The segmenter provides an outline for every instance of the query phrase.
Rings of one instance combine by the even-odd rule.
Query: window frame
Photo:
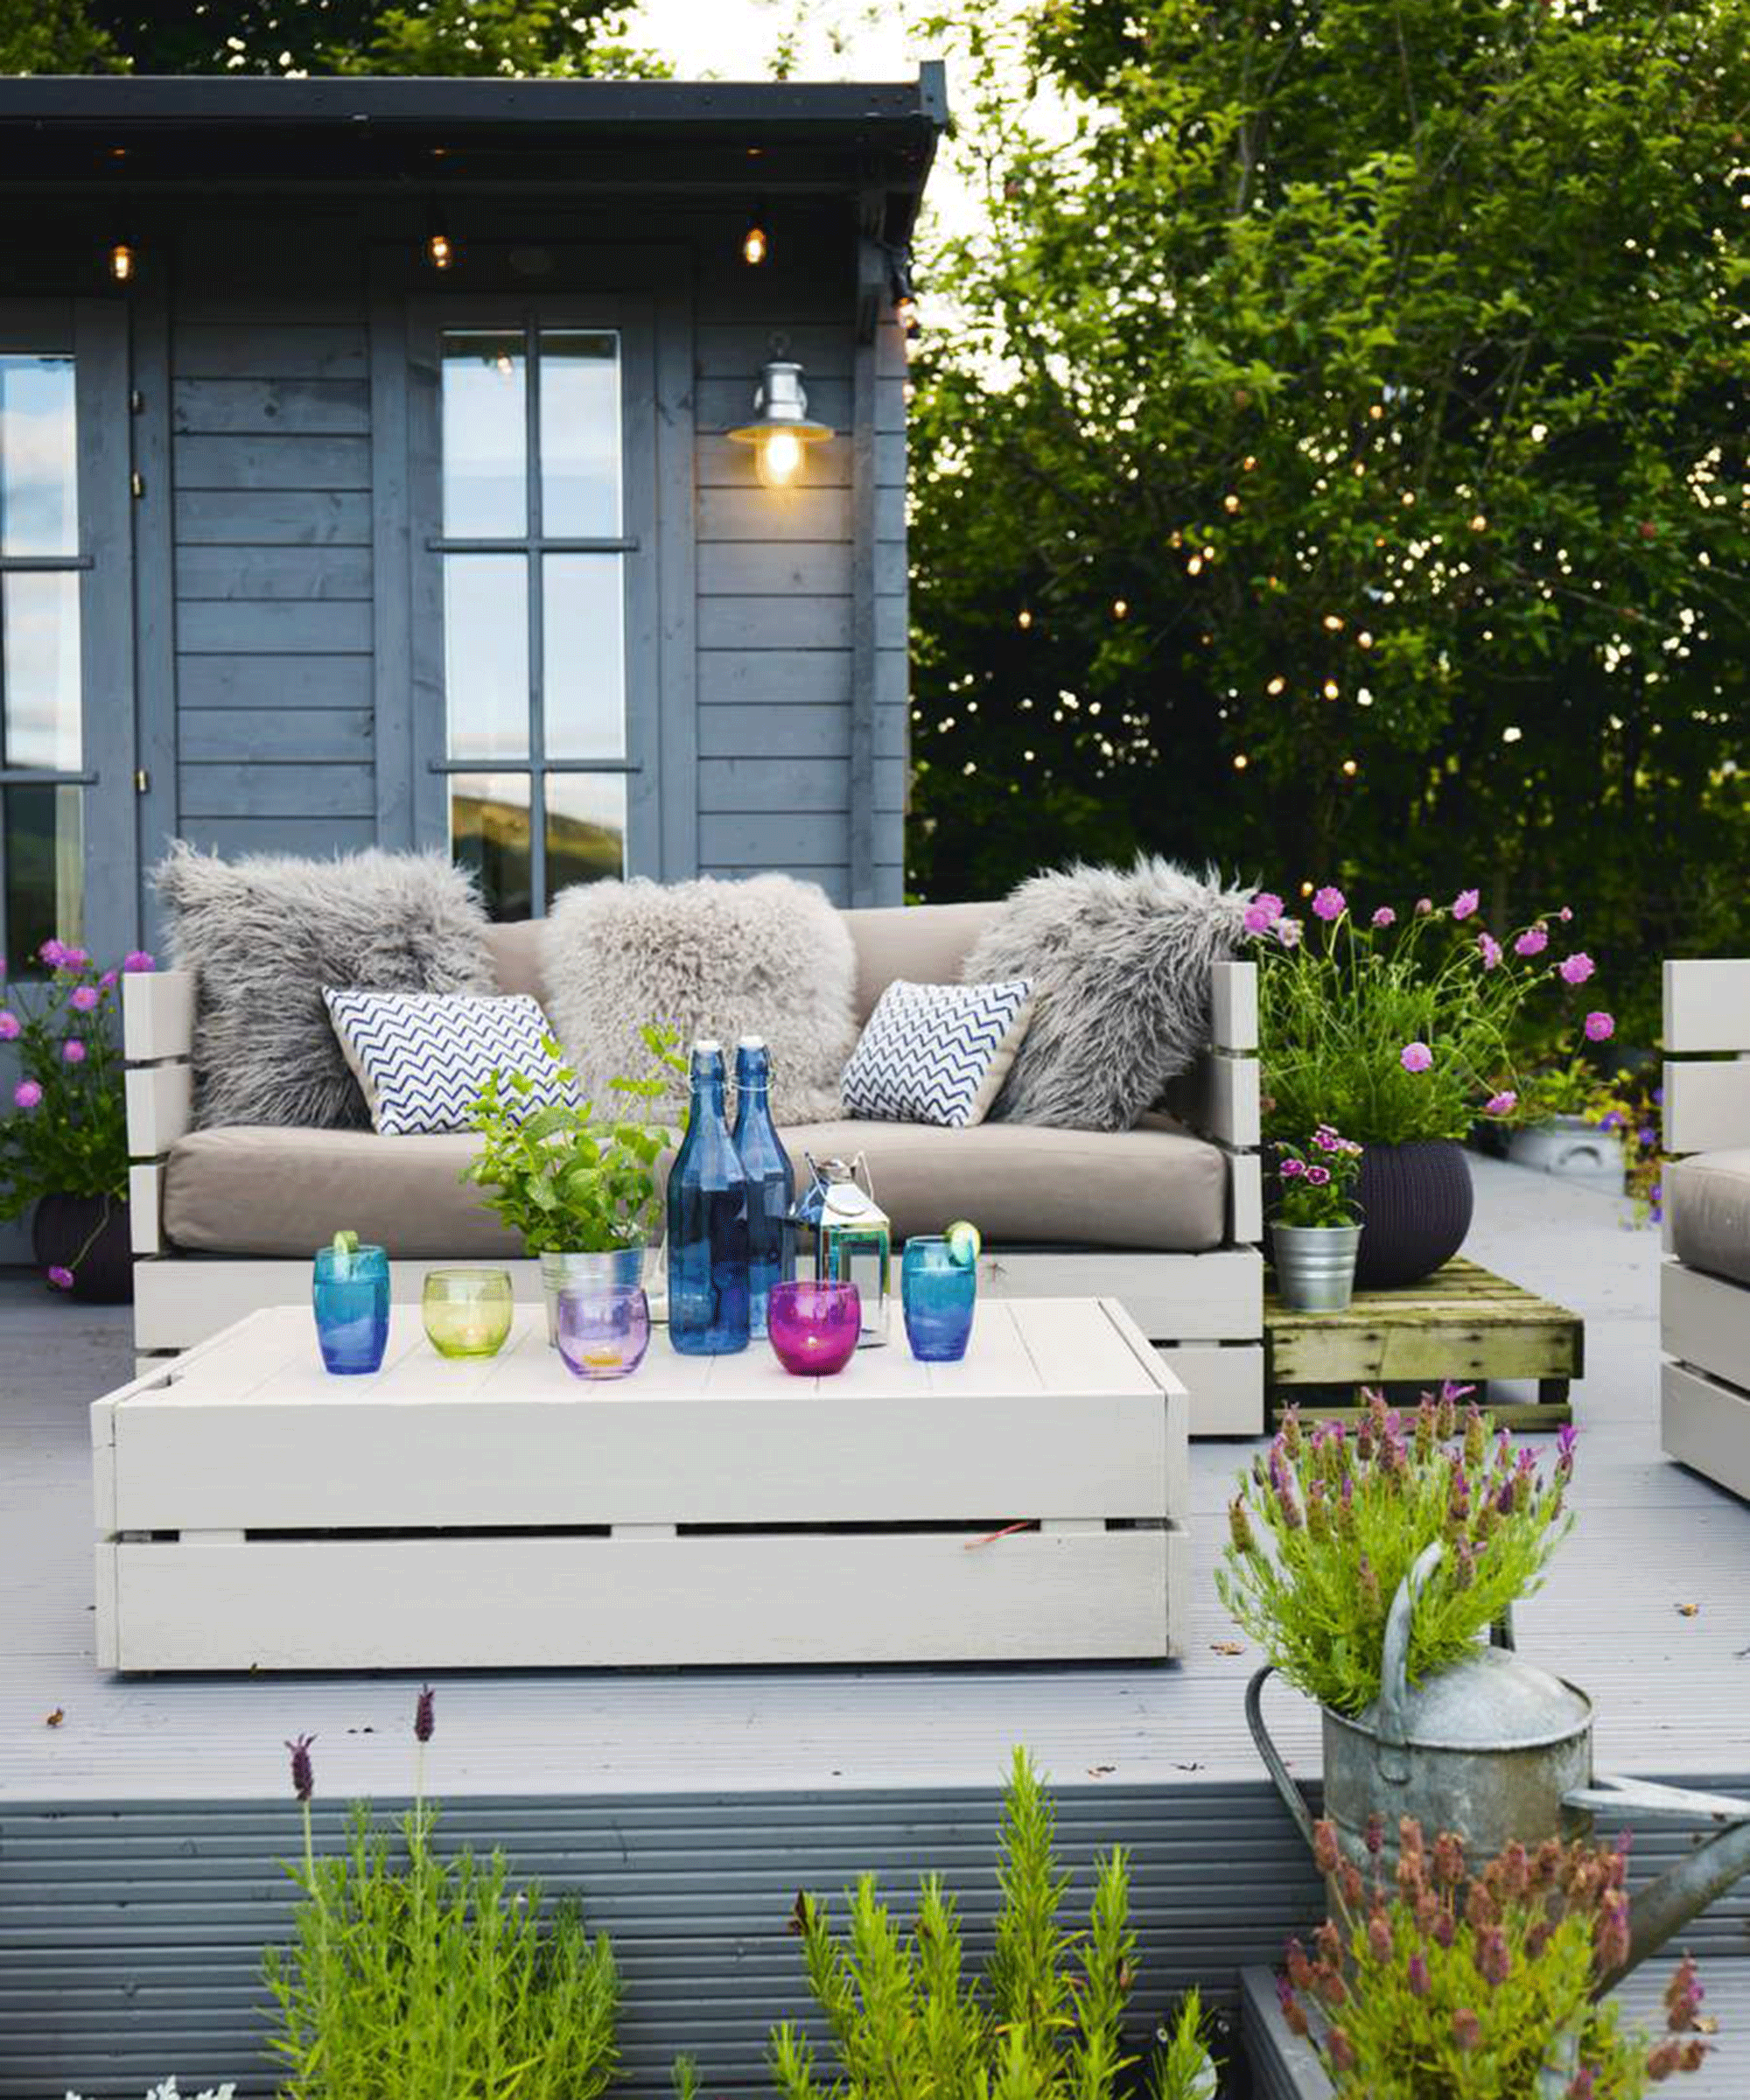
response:
[[[657,796],[659,654],[658,541],[654,328],[652,300],[623,293],[548,293],[533,289],[519,294],[449,292],[409,302],[408,334],[412,730],[414,831],[419,844],[449,846],[451,777],[507,774],[528,779],[530,794],[530,915],[546,915],[545,788],[550,776],[608,775],[626,781],[625,874],[660,872],[661,829]],[[542,332],[613,332],[620,341],[621,480],[621,532],[612,537],[550,536],[539,531],[541,465],[536,446],[538,375],[534,355],[527,364],[527,459],[531,499],[522,536],[445,536],[442,527],[442,337],[452,330],[522,330],[532,351]],[[444,612],[444,562],[452,553],[522,558],[528,564],[529,738],[524,759],[452,758],[449,752]],[[625,752],[619,759],[556,759],[545,753],[542,565],[548,554],[619,556],[623,573]]]
[[[129,327],[124,304],[103,299],[0,298],[0,349],[44,354],[69,347],[74,361],[78,544],[72,555],[0,556],[0,573],[75,573],[80,578],[80,764],[74,769],[0,766],[0,786],[76,787],[81,796],[82,944],[96,956],[116,958],[138,942],[139,917],[134,655],[131,437]],[[0,797],[0,883],[6,850],[4,797]],[[21,975],[33,958],[11,956],[11,974]]]

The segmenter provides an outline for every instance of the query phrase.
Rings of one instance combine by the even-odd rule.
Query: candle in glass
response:
[[[505,1270],[483,1268],[454,1268],[428,1271],[423,1290],[422,1306],[425,1333],[438,1354],[450,1359],[474,1359],[495,1355],[510,1331],[513,1307],[512,1280]]]

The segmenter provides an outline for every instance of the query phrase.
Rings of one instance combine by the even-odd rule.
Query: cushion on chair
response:
[[[962,979],[967,955],[1002,908],[993,902],[964,902],[946,904],[850,908],[841,914],[855,946],[857,975],[853,1009],[858,1027],[865,1025],[885,989],[898,978],[928,984],[944,984]]]
[[[501,1084],[500,1097],[518,1124],[549,1106],[576,1103],[576,1088],[558,1078],[559,1068],[543,1047],[553,1032],[539,1004],[532,997],[409,994],[326,989],[324,993],[337,1035],[367,1101],[374,1130],[387,1136],[425,1135],[467,1130],[475,1099],[490,1074],[521,1072],[530,1082],[526,1093]]]
[[[1750,1147],[1698,1154],[1669,1165],[1663,1172],[1663,1193],[1674,1251],[1684,1265],[1750,1285]]]
[[[844,1113],[854,1118],[912,1122],[951,1128],[971,1127],[984,1121],[1006,1075],[1028,1024],[1032,987],[1026,979],[984,985],[916,984],[899,978],[884,990],[844,1072],[842,1088]]]

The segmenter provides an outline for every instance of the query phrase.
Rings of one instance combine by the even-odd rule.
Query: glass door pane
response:
[[[547,755],[561,760],[618,759],[626,756],[626,732],[623,557],[606,554],[548,554],[542,559],[543,694]]]
[[[80,767],[82,746],[79,574],[73,570],[22,571],[0,576],[0,763],[10,767],[74,772]]]
[[[77,474],[74,361],[72,356],[0,353],[0,554],[15,556],[72,556],[78,551]]]
[[[529,778],[527,774],[494,774],[450,776],[452,854],[453,860],[477,874],[489,916],[495,920],[521,920],[532,914]]]
[[[450,555],[444,556],[445,672],[451,758],[527,758],[530,738],[528,579],[528,558],[521,553]]]
[[[443,532],[446,537],[522,537],[528,531],[526,352],[522,331],[454,330],[444,332],[441,341]]]
[[[0,868],[4,868],[4,898],[0,898],[4,954],[13,976],[27,973],[44,942],[52,938],[77,945],[84,941],[82,794],[79,788],[51,785],[12,785],[0,791]]]
[[[542,530],[547,536],[566,538],[612,538],[621,532],[621,417],[618,335],[611,332],[542,329],[538,336]]]
[[[626,864],[626,780],[623,774],[554,774],[547,776],[545,800],[546,826],[546,904],[549,908],[558,892],[570,885],[623,877]]]

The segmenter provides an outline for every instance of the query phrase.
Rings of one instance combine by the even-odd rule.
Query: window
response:
[[[66,340],[56,334],[0,333],[0,949],[18,970],[52,936],[75,943],[86,938],[83,830],[85,770],[81,660],[82,571],[91,565],[80,554],[76,361],[69,332]]]
[[[434,766],[445,779],[449,844],[456,858],[476,872],[494,918],[540,915],[568,884],[623,875],[628,864],[628,796],[639,766],[628,710],[627,606],[641,544],[627,529],[626,331],[524,314],[509,322],[456,320],[438,329],[437,532],[426,542],[439,567],[435,598],[442,631],[443,752]]]

